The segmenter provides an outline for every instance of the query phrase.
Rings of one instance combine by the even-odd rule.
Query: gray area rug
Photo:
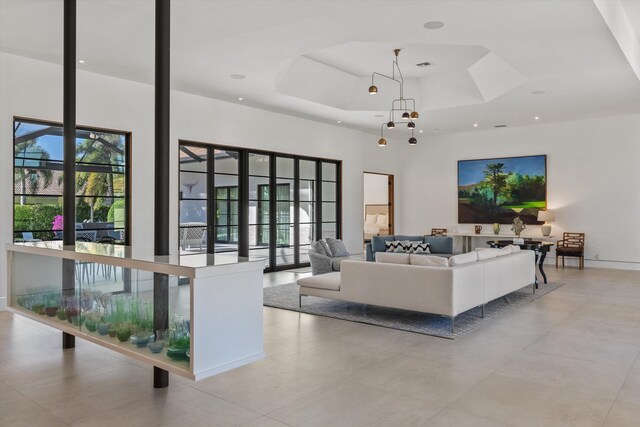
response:
[[[533,295],[531,285],[509,294],[504,298],[499,298],[486,305],[484,318],[480,317],[481,312],[480,308],[474,308],[456,317],[455,324],[455,332],[451,333],[450,319],[439,315],[350,302],[340,301],[316,297],[302,297],[302,308],[298,308],[298,286],[294,283],[264,288],[264,305],[271,307],[362,323],[439,337],[451,339],[461,336],[504,314],[523,304],[531,302],[564,285],[564,283],[556,283],[540,284],[540,288]]]

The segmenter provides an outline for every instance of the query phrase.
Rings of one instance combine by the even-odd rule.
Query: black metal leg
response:
[[[546,258],[546,251],[541,251],[540,256],[539,262],[538,264],[540,272],[543,277],[545,285],[546,283],[547,285],[547,277],[544,271],[543,267],[545,258]]]

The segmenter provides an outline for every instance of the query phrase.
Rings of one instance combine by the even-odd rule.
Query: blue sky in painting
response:
[[[509,172],[518,173],[524,175],[538,175],[545,176],[545,156],[530,156],[525,157],[494,159],[473,160],[465,161],[459,161],[458,166],[458,185],[463,186],[475,184],[483,180],[485,176],[483,172],[487,164],[494,163],[501,163],[505,164],[505,172]]]

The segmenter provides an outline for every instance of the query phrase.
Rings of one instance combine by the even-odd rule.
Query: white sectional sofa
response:
[[[379,254],[376,262],[343,261],[341,271],[297,280],[301,305],[303,296],[314,296],[443,315],[451,318],[452,332],[456,316],[472,308],[480,306],[484,316],[484,304],[531,284],[535,293],[535,255],[533,251],[509,249],[487,249],[454,256],[449,259],[431,260],[423,255],[409,254]],[[432,262],[450,266],[427,266]]]

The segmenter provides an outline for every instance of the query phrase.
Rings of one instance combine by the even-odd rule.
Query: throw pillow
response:
[[[325,252],[327,256],[332,257],[333,257],[331,250],[328,245],[326,241],[322,240],[319,240],[320,243],[324,249]]]
[[[376,221],[376,225],[384,227],[387,227],[388,223],[387,219],[387,215],[383,214],[379,214]]]
[[[511,254],[512,253],[512,249],[511,246],[506,246],[498,250],[501,252],[497,255],[500,256],[502,256]]]
[[[436,256],[432,255],[422,255],[410,254],[410,264],[413,265],[425,266],[438,267],[449,267],[449,260],[445,257]]]
[[[410,245],[409,253],[423,254],[427,254],[431,253],[430,250],[430,244],[428,243],[416,242],[411,242],[411,247]]]
[[[430,252],[435,253],[449,254],[453,253],[453,238],[448,236],[424,236],[424,242],[430,244]]]
[[[377,214],[368,214],[366,215],[365,224],[375,224],[378,216]]]
[[[455,255],[449,258],[449,266],[456,266],[477,262],[479,252],[472,251],[471,252]]]
[[[407,242],[401,241],[395,240],[397,241],[389,241],[385,242],[385,251],[388,252],[404,253],[407,250],[405,245],[409,243]]]
[[[343,242],[339,239],[327,238],[326,240],[329,248],[333,257],[337,257],[348,256],[350,255],[345,246]]]
[[[410,255],[405,253],[379,252],[375,254],[376,256],[375,260],[380,263],[403,264],[410,264],[409,259]]]
[[[511,247],[511,251],[512,253],[517,252],[521,250],[521,247],[516,245],[508,245]]]
[[[311,243],[310,247],[311,249],[312,250],[319,254],[327,256],[327,254],[325,250],[323,245],[322,245],[321,241],[318,241]]]
[[[395,240],[393,236],[372,236],[371,241],[372,252],[382,252],[386,251],[386,242]]]

